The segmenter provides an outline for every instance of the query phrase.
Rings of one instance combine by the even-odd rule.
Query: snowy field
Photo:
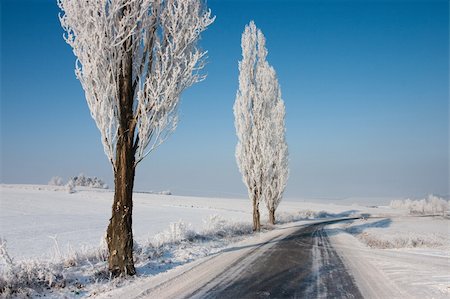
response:
[[[14,289],[21,291],[13,295],[40,294],[57,298],[63,296],[69,297],[92,296],[110,292],[109,297],[115,297],[117,287],[131,286],[175,270],[180,267],[189,267],[191,262],[219,253],[225,248],[237,242],[250,242],[256,236],[251,234],[251,202],[245,199],[203,198],[135,193],[133,226],[136,243],[135,254],[138,276],[126,281],[118,279],[110,280],[106,271],[104,235],[109,219],[113,193],[109,190],[78,188],[75,193],[68,193],[64,187],[24,185],[0,185],[0,236],[3,240],[0,244],[0,284],[13,284]],[[407,210],[393,209],[388,206],[358,205],[354,199],[348,205],[332,203],[284,200],[277,211],[279,224],[287,226],[290,222],[307,223],[313,219],[361,215],[381,217],[342,224],[329,228],[331,238],[361,286],[365,285],[355,265],[364,265],[363,269],[372,269],[393,286],[388,294],[409,294],[419,288],[420,298],[445,298],[448,294],[450,283],[449,267],[450,235],[448,217],[410,217]],[[266,224],[267,215],[262,205],[264,229],[258,238],[278,233]],[[12,295],[5,292],[1,296]]]
[[[79,250],[83,248],[97,247],[101,242],[106,231],[111,211],[113,196],[113,191],[98,189],[82,189],[70,194],[66,191],[64,187],[23,185],[19,186],[9,186],[1,185],[0,236],[6,240],[8,248],[12,257],[17,259],[30,258],[52,258],[54,254],[55,236],[62,252],[67,253],[68,249]],[[245,218],[250,211],[244,201],[228,199],[224,202],[212,199],[202,198],[176,197],[177,196],[134,193],[134,211],[133,226],[135,238],[139,243],[168,228],[170,223],[181,221],[189,223],[195,228],[201,228],[205,219],[214,214],[220,215],[232,221]]]
[[[7,247],[12,257],[16,259],[33,258],[53,258],[55,253],[55,237],[61,251],[66,254],[68,250],[79,250],[83,248],[96,247],[101,243],[110,217],[113,194],[112,190],[78,188],[77,192],[69,194],[64,187],[42,185],[38,186],[30,185],[1,185],[0,236],[7,241]],[[203,198],[135,193],[134,198],[133,222],[134,236],[137,242],[143,242],[155,235],[169,228],[170,223],[181,221],[189,225],[194,229],[199,230],[206,226],[208,219],[212,216],[217,215],[231,222],[251,221],[251,206],[250,201],[245,199]],[[324,211],[335,214],[341,213],[347,215],[360,212],[383,213],[385,209],[372,209],[362,206],[354,205],[350,206],[342,205],[288,201],[284,201],[279,208],[279,220],[286,221],[298,219],[303,216],[308,217],[308,209],[312,212],[319,212]],[[263,223],[266,218],[265,207],[262,205]]]

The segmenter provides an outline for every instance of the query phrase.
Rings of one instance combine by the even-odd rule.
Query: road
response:
[[[335,220],[296,226],[292,226],[276,229],[260,236],[256,235],[245,243],[226,249],[219,253],[162,275],[141,282],[124,289],[121,294],[114,293],[116,298],[262,298],[363,298],[340,258],[332,246],[323,228],[327,225],[341,220]]]
[[[278,241],[272,246],[264,250],[264,254],[258,253],[258,258],[248,256],[243,260],[238,260],[205,285],[185,297],[194,298],[308,298],[363,298],[341,260],[330,243],[324,229],[329,222],[325,223],[315,224],[300,228],[293,233]],[[250,259],[250,263],[244,260]],[[256,250],[251,254],[256,254]]]

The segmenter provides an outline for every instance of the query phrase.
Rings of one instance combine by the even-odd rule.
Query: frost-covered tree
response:
[[[275,224],[275,212],[282,199],[289,175],[288,160],[288,148],[285,137],[285,106],[283,101],[281,98],[281,93],[274,70],[273,72],[271,84],[273,87],[273,93],[267,92],[266,94],[271,96],[274,105],[271,106],[271,110],[268,129],[266,132],[267,136],[266,140],[265,161],[266,170],[265,175],[266,182],[264,185],[264,190],[263,195],[269,215],[269,221],[271,224]]]
[[[239,87],[234,106],[235,124],[238,141],[236,148],[236,160],[253,206],[253,230],[260,230],[260,222],[259,203],[263,198],[267,198],[267,204],[274,213],[281,199],[287,176],[287,147],[284,136],[284,104],[281,99],[281,94],[275,71],[266,61],[267,53],[265,46],[265,38],[261,31],[255,27],[254,21],[245,27],[241,42],[242,52],[242,59],[239,63]]]
[[[64,13],[59,18],[66,33],[64,37],[67,43],[71,46],[76,57],[75,73],[82,85],[91,114],[100,131],[104,150],[113,167],[114,174],[115,192],[111,218],[107,231],[107,237],[109,270],[114,274],[134,274],[132,224],[132,194],[136,165],[165,140],[175,130],[177,123],[177,113],[180,95],[184,89],[205,78],[198,73],[203,67],[206,53],[196,46],[201,33],[215,20],[206,6],[201,0],[59,0],[58,5]]]
[[[70,182],[73,187],[78,186],[94,188],[108,189],[108,185],[102,180],[96,177],[89,177],[85,176],[82,172],[77,176],[69,178],[68,183]]]

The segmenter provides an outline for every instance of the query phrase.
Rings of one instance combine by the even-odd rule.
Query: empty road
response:
[[[326,222],[303,227],[267,248],[257,248],[244,258],[236,261],[222,272],[206,284],[185,297],[191,298],[363,298],[341,260],[331,245],[323,228],[332,222]],[[263,249],[263,253],[257,252]]]

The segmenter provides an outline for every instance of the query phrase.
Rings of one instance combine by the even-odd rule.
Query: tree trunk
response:
[[[274,208],[270,208],[269,211],[269,223],[273,225],[275,225],[275,210]]]
[[[114,201],[112,209],[112,216],[107,231],[107,241],[109,253],[108,261],[109,265],[109,269],[113,276],[126,275],[133,275],[136,273],[133,260],[133,245],[132,222],[132,207],[133,209],[132,195],[135,171],[134,166],[134,154],[129,152],[130,148],[125,143],[118,145],[117,152],[115,178],[115,188]]]
[[[118,136],[115,161],[114,165],[115,185],[114,203],[112,209],[112,216],[107,231],[107,241],[109,253],[108,262],[110,271],[114,276],[123,275],[132,275],[136,274],[133,258],[132,210],[133,207],[132,196],[135,172],[135,152],[134,141],[136,122],[134,118],[133,107],[134,93],[132,85],[132,55],[131,50],[132,39],[131,37],[124,43],[124,52],[127,53],[122,59],[120,67],[121,72],[118,76],[118,85],[120,99],[119,112],[119,121]]]
[[[253,199],[253,231],[260,231],[260,218],[259,207],[259,203],[256,196]]]

